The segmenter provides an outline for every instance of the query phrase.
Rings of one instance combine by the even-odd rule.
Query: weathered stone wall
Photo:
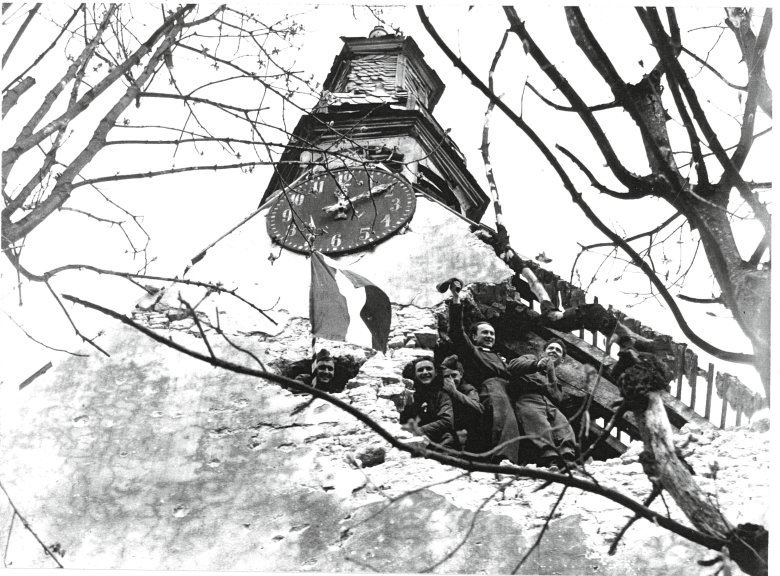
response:
[[[71,358],[21,391],[2,390],[0,413],[0,478],[19,509],[47,545],[59,544],[66,568],[91,568],[351,571],[509,573],[534,540],[562,487],[554,485],[537,491],[541,482],[505,479],[482,473],[469,474],[390,449],[363,425],[326,402],[291,393],[271,383],[221,371],[160,346],[124,327],[112,334],[111,357]],[[519,573],[567,574],[666,575],[709,573],[695,562],[714,555],[641,520],[629,531],[615,556],[605,555],[611,538],[631,514],[607,500],[569,489],[544,538]],[[741,429],[727,432],[686,430],[678,439],[701,484],[718,500],[727,518],[734,523],[752,521],[768,526],[769,434]],[[412,347],[415,333],[436,330],[436,319],[430,309],[394,307],[395,341],[404,343],[384,356],[345,344],[327,343],[336,355],[349,355],[363,366],[340,397],[367,412],[400,438],[411,438],[398,424],[394,400],[402,389],[401,368],[410,358],[431,352]],[[277,337],[236,339],[271,367],[311,354],[307,320],[290,319]],[[643,499],[651,488],[637,460],[638,444],[619,459],[590,464],[597,481]],[[32,538],[17,522],[9,538],[10,508],[0,497],[0,541],[9,543],[6,559],[10,567],[52,567]],[[175,340],[205,352],[194,328],[179,319],[171,332]],[[217,354],[253,366],[253,360],[212,336]],[[667,500],[673,518],[682,518],[678,509]],[[717,477],[712,477],[712,461],[718,461]],[[652,508],[665,511],[660,500]]]
[[[229,333],[276,335],[291,318],[308,318],[310,262],[307,256],[284,250],[272,243],[266,231],[264,218],[267,208],[217,242],[183,276],[189,280],[220,283],[228,289],[236,289],[243,298],[260,308],[268,310],[268,315],[276,321],[274,325],[246,304],[224,294],[207,293],[206,289],[178,284],[167,291],[161,301],[177,309],[179,294],[216,324],[219,309],[219,324]],[[430,307],[439,304],[445,298],[434,287],[447,277],[456,276],[472,282],[500,282],[512,276],[511,270],[495,256],[491,248],[475,237],[470,231],[469,222],[423,196],[418,196],[416,212],[408,228],[368,250],[335,258],[339,264],[367,278],[386,292],[392,302],[403,306]]]

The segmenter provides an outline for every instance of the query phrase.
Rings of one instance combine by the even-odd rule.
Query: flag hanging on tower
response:
[[[316,337],[349,342],[386,352],[391,322],[391,307],[389,297],[369,280],[349,270],[341,268],[334,262],[316,251],[311,254],[311,279],[309,308],[312,334]]]

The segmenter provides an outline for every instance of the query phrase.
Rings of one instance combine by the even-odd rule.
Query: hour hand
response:
[[[322,208],[323,211],[329,214],[345,210],[350,204],[354,204],[363,200],[385,193],[394,187],[394,183],[376,185],[369,190],[348,199],[341,198],[337,203]]]
[[[349,206],[349,202],[342,198],[337,202],[333,204],[323,207],[321,210],[327,214],[331,214],[336,212],[345,210]]]

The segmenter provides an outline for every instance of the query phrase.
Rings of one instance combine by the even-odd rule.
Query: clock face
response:
[[[267,230],[273,241],[293,251],[305,253],[315,250],[331,255],[353,252],[377,243],[387,238],[406,224],[413,216],[416,204],[416,198],[410,184],[400,176],[374,168],[355,167],[348,169],[340,169],[318,174],[286,190],[269,210],[267,217]]]

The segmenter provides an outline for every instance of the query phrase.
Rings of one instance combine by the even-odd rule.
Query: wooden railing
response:
[[[672,424],[679,429],[687,422],[694,420],[700,425],[708,423],[721,428],[742,425],[744,416],[751,417],[753,413],[766,406],[765,400],[746,386],[735,376],[717,371],[715,365],[710,362],[705,370],[700,367],[698,356],[683,343],[674,342],[670,337],[659,333],[609,306],[609,310],[623,323],[635,332],[650,339],[660,338],[669,341],[675,354],[675,373],[671,385],[672,393],[668,394],[665,400]],[[540,267],[534,271],[544,285],[554,304],[566,308],[585,303],[585,292]],[[581,329],[573,332],[567,339],[574,337],[588,349],[587,354],[592,360],[609,364],[616,360],[606,348],[606,337],[597,333]],[[539,305],[523,280],[517,277],[515,285],[523,301],[534,310],[539,311]],[[633,439],[637,437],[637,431],[630,419],[618,425],[615,437],[619,440],[624,434]],[[597,296],[592,302],[598,303]],[[596,422],[604,420],[606,415]]]

